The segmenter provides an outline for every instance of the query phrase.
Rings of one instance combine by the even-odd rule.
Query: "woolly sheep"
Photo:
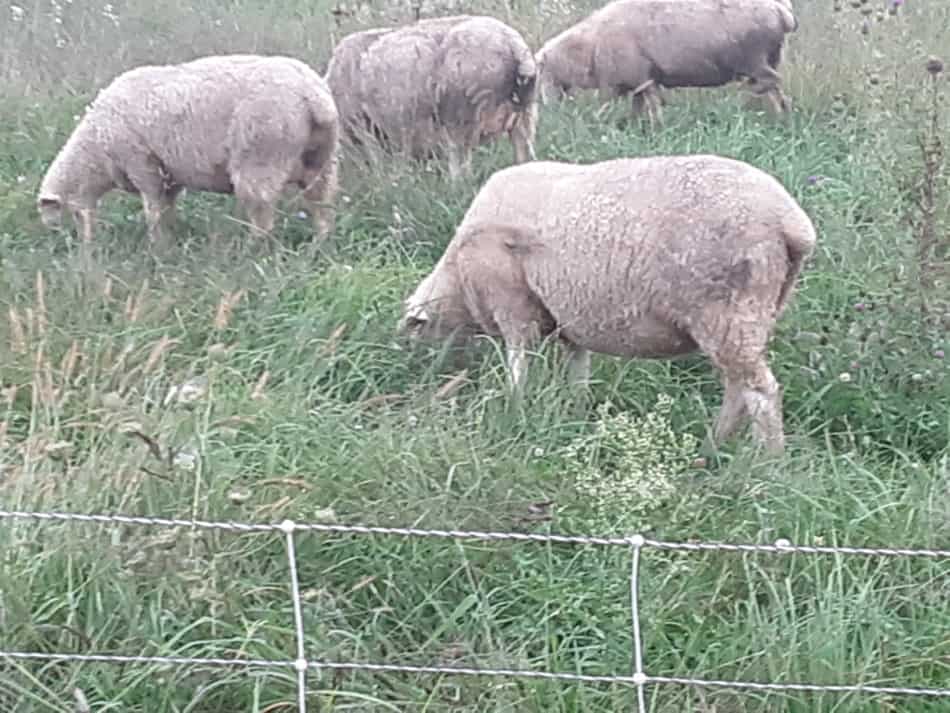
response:
[[[503,338],[507,348],[510,385],[518,391],[528,371],[526,353],[548,337],[555,337],[566,347],[570,382],[581,385],[589,378],[590,351],[629,358],[670,358],[701,350],[720,371],[726,394],[712,437],[718,444],[733,434],[742,419],[750,415],[756,436],[774,453],[784,449],[780,388],[766,360],[766,348],[775,323],[789,302],[797,278],[817,239],[809,217],[775,178],[743,162],[710,154],[614,159],[586,165],[541,160],[496,171],[478,192],[440,260],[406,300],[398,331],[412,340],[446,340],[461,345],[478,334]]]
[[[471,170],[472,152],[477,145],[491,141],[507,132],[518,164],[533,159],[538,107],[536,97],[537,68],[531,50],[517,31],[495,18],[484,16],[459,15],[421,20],[398,28],[379,28],[350,34],[337,45],[325,76],[338,105],[347,139],[358,144],[362,135],[369,134],[384,146],[406,150],[414,158],[424,158],[444,148],[447,152],[450,177],[455,178]]]
[[[539,69],[539,93],[542,104],[579,89],[598,89],[607,99],[631,95],[634,116],[646,108],[651,123],[661,120],[661,87],[716,87],[744,77],[755,94],[766,97],[777,112],[789,111],[790,103],[780,88],[779,64],[786,34],[798,28],[789,0],[614,0],[546,42],[535,55]]]
[[[315,232],[322,237],[331,230],[334,219],[332,204],[338,185],[337,175],[339,122],[337,109],[323,77],[302,62],[289,57],[250,55],[210,56],[176,65],[138,67],[120,74],[100,92],[46,172],[36,203],[45,226],[58,227],[63,211],[68,209],[80,224],[83,241],[91,241],[98,202],[103,195],[114,188],[141,195],[150,239],[162,240],[174,220],[174,202],[184,188],[237,195],[255,229],[267,233],[273,229],[275,203],[285,188],[297,185],[312,208]]]

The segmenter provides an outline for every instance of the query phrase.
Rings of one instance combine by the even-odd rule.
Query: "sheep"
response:
[[[659,92],[662,87],[716,87],[744,77],[756,95],[766,97],[777,113],[790,111],[790,101],[780,89],[781,78],[777,71],[786,34],[796,31],[798,24],[789,0],[614,0],[546,42],[535,55],[539,70],[539,99],[545,105],[558,96],[570,95],[579,89],[597,89],[606,99],[632,95],[632,115],[637,116],[646,108],[651,125],[663,119]]]
[[[314,229],[318,237],[326,237],[334,223],[333,203],[338,187],[339,118],[335,103],[324,79],[302,61],[284,56],[226,55],[205,57],[176,65],[144,65],[122,73],[100,91],[48,169],[39,189],[37,204],[43,224],[52,229],[60,226],[63,212],[69,210],[79,224],[84,245],[92,240],[99,198],[114,188],[141,195],[149,236],[153,244],[165,239],[174,219],[174,202],[184,188],[236,195],[256,231],[270,233],[274,225],[275,203],[286,187],[298,186],[312,208]]]
[[[325,76],[339,108],[346,138],[355,145],[368,132],[385,148],[401,148],[417,160],[445,150],[448,155],[449,176],[454,179],[471,170],[473,148],[507,133],[513,147],[516,164],[536,159],[534,145],[538,112],[536,92],[537,67],[531,50],[517,31],[491,16],[454,15],[423,20],[397,28],[377,28],[347,35],[335,48]]]
[[[811,220],[776,178],[746,163],[713,154],[614,159],[585,165],[541,160],[496,171],[477,193],[439,261],[405,301],[396,332],[414,343],[443,340],[459,348],[478,335],[502,338],[506,346],[510,388],[518,394],[527,374],[527,352],[551,336],[566,348],[569,381],[575,388],[588,382],[591,352],[630,358],[670,359],[700,350],[718,367],[726,394],[712,436],[715,445],[730,437],[745,417],[751,417],[756,437],[772,452],[784,451],[780,387],[767,362],[766,349],[775,323],[788,304],[805,259],[812,253],[817,236]]]

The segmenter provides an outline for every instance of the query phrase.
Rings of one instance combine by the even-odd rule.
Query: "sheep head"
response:
[[[41,194],[37,200],[37,209],[40,215],[40,218],[44,226],[50,229],[57,229],[61,227],[63,214],[64,205],[59,196],[51,194]]]
[[[452,263],[442,262],[418,285],[416,289],[404,302],[403,314],[398,324],[397,333],[408,338],[411,343],[428,342],[448,342],[452,346],[461,346],[479,331],[467,306]]]

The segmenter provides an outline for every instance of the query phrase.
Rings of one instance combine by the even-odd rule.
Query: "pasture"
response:
[[[140,201],[115,191],[103,199],[94,260],[80,270],[75,233],[44,229],[34,207],[42,175],[98,88],[131,66],[226,52],[284,53],[324,71],[333,42],[354,29],[412,19],[410,3],[375,1],[332,6],[328,0],[23,0],[0,11],[0,509],[124,514],[246,522],[324,522],[591,535],[643,534],[662,540],[950,549],[950,174],[946,162],[950,66],[950,5],[944,0],[795,0],[800,27],[790,37],[780,71],[795,109],[784,119],[747,106],[739,87],[668,91],[662,127],[621,126],[625,103],[603,116],[590,96],[541,109],[537,157],[586,162],[620,156],[712,152],[747,161],[780,179],[815,222],[819,243],[771,345],[770,362],[783,387],[788,453],[774,460],[755,453],[745,433],[708,459],[697,448],[722,398],[718,379],[705,358],[626,362],[595,355],[590,403],[572,403],[551,351],[538,358],[522,404],[506,397],[503,348],[487,342],[464,362],[436,347],[411,351],[393,335],[404,297],[432,267],[482,181],[512,160],[507,140],[477,151],[474,176],[450,185],[440,168],[384,158],[371,166],[344,158],[335,232],[316,252],[309,249],[310,221],[285,201],[272,241],[254,247],[229,198],[190,192],[179,201],[179,243],[161,258],[148,254]],[[297,540],[307,655],[313,659],[534,669],[605,675],[630,674],[629,554],[623,549],[307,534]],[[950,687],[950,560],[645,551],[640,590],[645,661],[650,674],[734,680]],[[274,658],[294,656],[295,638],[283,538],[270,534],[0,520],[0,651]],[[11,713],[295,711],[293,671],[0,660],[0,708]],[[635,709],[629,686],[519,679],[338,671],[309,674],[309,709],[325,712],[610,713]],[[650,710],[660,713],[937,713],[948,699],[692,688],[664,684],[648,689]],[[449,10],[492,14],[520,29],[533,49],[594,7],[588,0],[475,0]]]

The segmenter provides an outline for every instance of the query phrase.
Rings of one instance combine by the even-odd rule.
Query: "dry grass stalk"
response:
[[[269,379],[269,371],[265,370],[261,375],[255,385],[250,396],[251,400],[261,400],[265,398],[264,390]]]
[[[179,343],[179,340],[170,338],[166,335],[163,335],[152,349],[147,359],[142,368],[142,373],[146,374],[152,371],[166,353]]]
[[[242,289],[235,292],[227,292],[223,295],[218,304],[213,324],[215,330],[221,330],[227,327],[230,321],[234,309],[247,292]]]
[[[433,400],[442,400],[448,398],[454,394],[468,381],[467,376],[467,369],[463,369],[451,378],[433,394]]]
[[[293,502],[291,497],[287,496],[283,496],[276,501],[272,503],[260,506],[254,511],[253,518],[260,519],[266,516],[273,517],[285,510]]]
[[[335,354],[341,340],[342,336],[345,332],[347,328],[347,323],[341,323],[330,335],[325,343],[319,351],[319,356],[331,356]]]
[[[64,386],[71,382],[81,358],[81,354],[78,345],[78,341],[74,339],[69,348],[64,356],[60,366],[60,372]]]
[[[261,480],[257,484],[258,488],[268,485],[283,485],[298,488],[302,490],[308,491],[312,490],[312,486],[304,480],[299,478],[273,478]]]
[[[25,354],[27,350],[27,344],[26,337],[21,320],[15,307],[11,306],[8,313],[10,326],[11,338],[11,349],[14,354]]]
[[[44,338],[48,328],[48,315],[45,296],[45,282],[42,271],[37,270],[35,284],[35,297],[36,309],[35,313],[36,325],[36,330],[39,337]]]
[[[37,348],[34,357],[32,385],[34,409],[38,404],[48,408],[55,403],[56,397],[50,362],[46,356],[44,346],[42,342]]]
[[[147,277],[143,282],[137,295],[133,298],[131,295],[127,298],[125,308],[125,316],[130,323],[135,323],[141,316],[143,306],[149,283]]]
[[[367,398],[361,401],[360,405],[365,408],[370,408],[384,405],[390,403],[397,402],[406,398],[405,394],[394,393],[389,394],[381,394]]]

